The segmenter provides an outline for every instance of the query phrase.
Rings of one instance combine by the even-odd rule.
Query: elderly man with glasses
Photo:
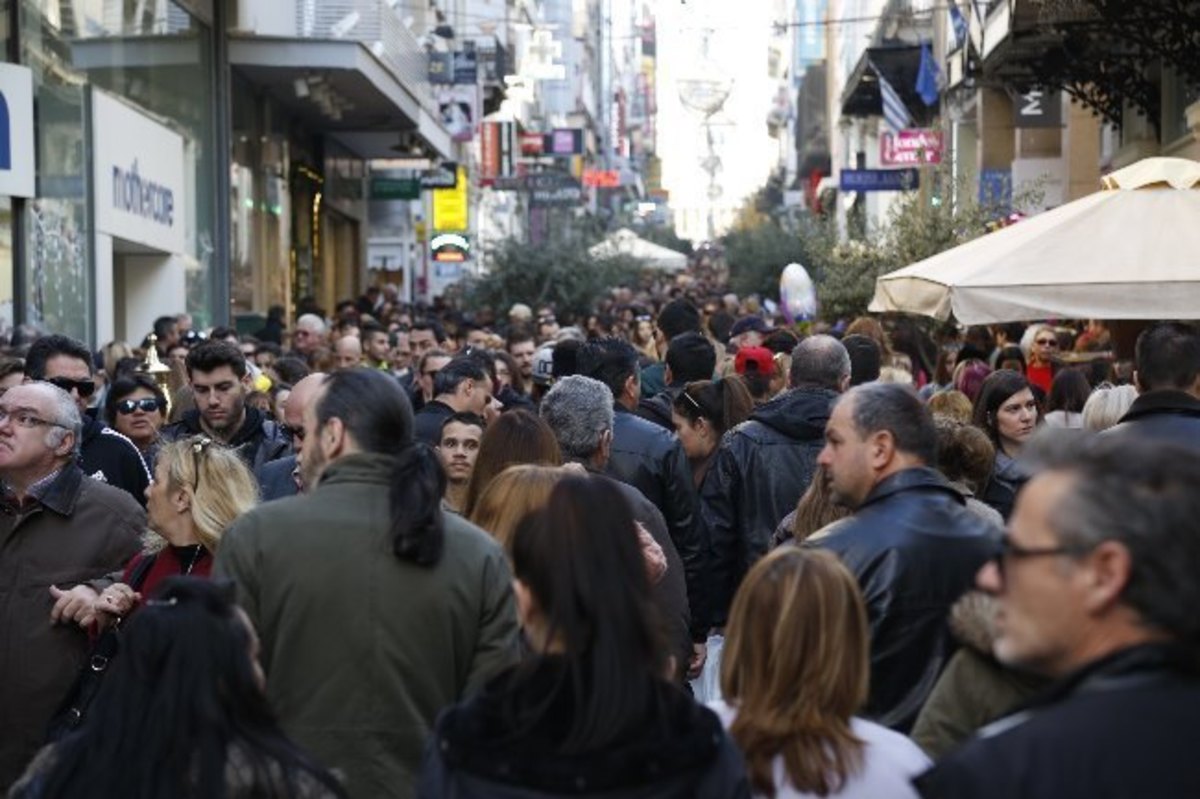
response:
[[[91,606],[98,593],[87,584],[117,570],[137,552],[147,518],[139,505],[125,492],[88,478],[74,460],[82,426],[79,412],[70,394],[41,381],[10,388],[0,400],[0,604],[0,791],[14,782],[43,741],[49,719],[82,666],[88,650],[88,634],[79,626],[90,622]]]
[[[40,338],[31,346],[26,359],[26,379],[33,381],[43,380],[56,386],[72,397],[82,421],[82,431],[77,440],[81,465],[86,475],[126,491],[140,504],[145,505],[145,491],[151,479],[151,475],[137,447],[126,437],[103,423],[88,407],[97,388],[91,354],[82,343],[62,335],[51,335]]]
[[[1200,714],[1200,528],[1200,455],[1188,447],[1147,438],[1059,436],[1033,441],[1023,454],[1036,473],[1019,495],[1003,545],[975,577],[979,587],[997,598],[993,652],[1002,664],[1055,678],[1057,683],[1014,714],[990,724],[915,782],[925,797],[1024,797],[1200,797],[1200,760],[1196,759],[1195,720]]]

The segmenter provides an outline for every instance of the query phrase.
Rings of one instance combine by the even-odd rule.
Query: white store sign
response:
[[[33,82],[32,73],[29,68],[0,62],[0,196],[31,197],[35,196],[35,172]]]
[[[99,232],[169,253],[182,253],[185,245],[184,140],[181,136],[103,91],[92,88],[93,151],[96,227]]]

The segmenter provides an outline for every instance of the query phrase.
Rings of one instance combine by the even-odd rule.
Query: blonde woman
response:
[[[92,604],[96,619],[103,626],[133,611],[147,594],[163,579],[177,575],[208,576],[222,535],[238,517],[255,506],[258,500],[257,486],[252,474],[235,452],[220,445],[205,436],[197,436],[165,444],[158,454],[153,480],[146,490],[148,520],[151,531],[146,540],[145,551],[131,560],[119,581],[106,588]]]
[[[720,680],[725,701],[712,704],[743,754],[754,795],[782,799],[806,797],[904,798],[917,796],[908,780],[927,769],[930,760],[907,737],[855,716],[868,697],[869,645],[866,611],[855,579],[830,552],[785,546],[770,553],[750,570],[734,598],[727,627]]]
[[[470,521],[490,534],[508,551],[512,535],[518,524],[529,513],[544,507],[554,487],[566,474],[561,467],[527,464],[520,464],[507,467],[488,482],[469,517]]]

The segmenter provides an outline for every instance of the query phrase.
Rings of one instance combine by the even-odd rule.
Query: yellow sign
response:
[[[454,189],[433,189],[433,202],[432,225],[434,232],[453,231],[468,231],[468,193],[466,168],[459,165],[457,173],[457,183]]]

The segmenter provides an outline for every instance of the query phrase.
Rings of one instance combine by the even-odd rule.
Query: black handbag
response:
[[[113,623],[98,636],[79,675],[51,719],[47,732],[46,743],[56,743],[82,724],[89,707],[99,689],[110,664],[119,651],[119,635],[121,619]],[[146,555],[134,568],[130,576],[130,587],[139,592],[156,560],[156,555]]]

